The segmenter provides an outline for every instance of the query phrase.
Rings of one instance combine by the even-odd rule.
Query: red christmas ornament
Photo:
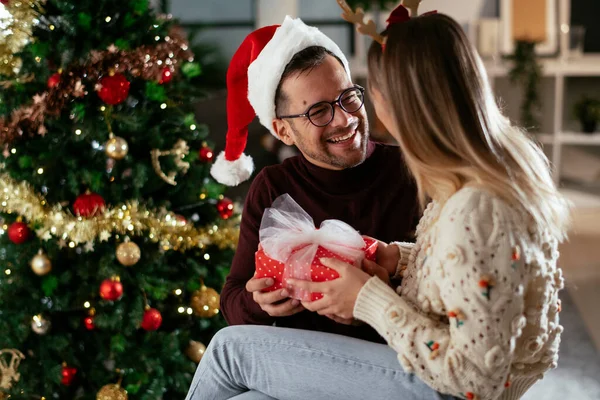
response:
[[[141,325],[142,328],[147,331],[155,331],[161,326],[162,322],[162,316],[160,312],[156,309],[152,308],[147,308],[144,313],[143,318]]]
[[[105,300],[111,301],[115,301],[120,299],[123,294],[123,286],[120,281],[120,277],[112,277],[112,278],[104,280],[100,286],[100,290],[99,290],[101,298]]]
[[[0,0],[0,4],[1,3],[4,5],[8,5],[9,1],[10,0]]]
[[[71,385],[77,373],[77,368],[67,366],[66,364],[63,364],[62,371],[62,378],[61,383],[66,386],[67,386]]]
[[[171,68],[169,67],[165,67],[162,72],[162,75],[160,81],[159,79],[159,84],[167,84],[172,80],[173,76],[173,72]]]
[[[18,244],[22,244],[26,242],[30,238],[31,234],[31,231],[25,222],[13,222],[8,229],[8,234],[9,238],[13,243]]]
[[[202,147],[199,151],[199,158],[201,162],[206,163],[207,163],[212,161],[214,157],[214,153],[212,149],[208,147]]]
[[[52,75],[51,75],[48,80],[47,82],[47,86],[50,90],[51,89],[55,87],[59,84],[61,80],[61,76],[60,73],[56,73]]]
[[[98,92],[99,97],[106,103],[110,105],[116,105],[121,103],[127,99],[130,87],[130,83],[123,74],[117,73],[118,74],[104,76],[99,83],[101,87]]]
[[[84,325],[87,330],[91,330],[90,331],[95,329],[94,316],[89,316],[84,319]]]
[[[76,216],[87,217],[91,217],[103,211],[105,207],[105,201],[99,194],[88,192],[77,197],[73,204],[73,211]]]
[[[222,200],[218,201],[217,205],[217,209],[222,219],[226,219],[230,218],[233,214],[234,210],[234,206],[232,201],[231,200],[227,198],[223,198]]]

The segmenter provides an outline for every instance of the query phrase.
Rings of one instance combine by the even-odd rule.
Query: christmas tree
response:
[[[0,0],[0,14],[0,219],[0,398],[22,399],[183,399],[209,338],[225,324],[219,313],[219,294],[236,244],[239,219],[230,200],[222,196],[224,188],[208,176],[213,156],[206,127],[196,121],[190,105],[204,93],[197,87],[203,68],[194,58],[182,32],[171,17],[157,15],[144,0]]]

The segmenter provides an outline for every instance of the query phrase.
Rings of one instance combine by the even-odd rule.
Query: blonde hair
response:
[[[459,25],[447,15],[435,14],[392,25],[384,34],[387,38],[384,52],[380,44],[374,42],[369,51],[369,85],[378,89],[391,107],[398,134],[397,138],[418,187],[421,206],[430,197],[443,202],[467,183],[477,185],[503,198],[510,203],[524,209],[541,231],[547,230],[560,240],[565,240],[570,212],[568,202],[559,192],[553,181],[548,160],[540,148],[520,128],[513,126],[501,112],[496,103],[482,61]]]

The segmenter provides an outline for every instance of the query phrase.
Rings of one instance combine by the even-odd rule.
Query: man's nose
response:
[[[330,125],[338,127],[345,127],[350,126],[356,117],[352,114],[347,112],[340,107],[338,103],[334,107],[334,117]]]

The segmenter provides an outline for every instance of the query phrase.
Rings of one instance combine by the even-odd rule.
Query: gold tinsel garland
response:
[[[27,219],[29,223],[35,225],[37,237],[45,241],[55,238],[73,243],[73,246],[96,241],[105,241],[114,236],[144,236],[159,244],[163,250],[174,250],[183,251],[194,248],[203,248],[209,245],[215,245],[222,249],[236,247],[239,233],[239,218],[225,221],[203,228],[195,228],[193,224],[183,220],[175,214],[164,209],[157,211],[148,209],[137,201],[130,201],[113,208],[106,208],[103,213],[93,217],[85,218],[74,216],[59,205],[50,206],[43,197],[35,192],[29,183],[15,181],[4,173],[0,178],[0,212],[15,213]]]
[[[19,71],[21,64],[21,60],[14,54],[21,51],[26,44],[31,40],[33,28],[38,19],[40,7],[46,1],[34,0],[12,0],[4,4],[0,4],[0,75],[13,76]]]

